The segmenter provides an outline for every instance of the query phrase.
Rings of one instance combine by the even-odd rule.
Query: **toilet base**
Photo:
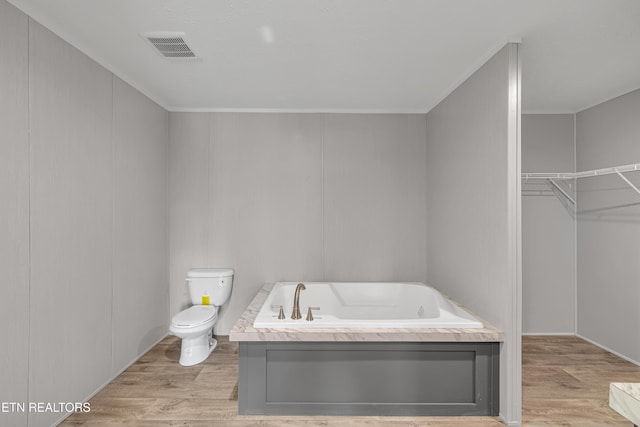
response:
[[[191,338],[183,338],[181,345],[181,353],[179,363],[183,366],[191,366],[202,362],[208,358],[211,353],[217,347],[217,340],[212,337],[212,329],[206,334]]]

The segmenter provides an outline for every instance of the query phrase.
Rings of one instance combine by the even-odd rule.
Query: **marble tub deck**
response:
[[[504,338],[504,333],[481,318],[485,328],[475,329],[451,328],[444,329],[436,328],[362,328],[300,329],[288,328],[284,329],[262,328],[254,328],[253,324],[256,317],[273,286],[275,283],[267,283],[260,290],[243,314],[230,331],[229,336],[230,341],[274,341],[357,342],[502,342]],[[459,305],[455,301],[451,300],[455,304]]]

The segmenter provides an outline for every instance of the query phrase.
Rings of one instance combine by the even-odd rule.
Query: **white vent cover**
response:
[[[162,57],[170,59],[199,59],[186,42],[185,37],[185,33],[181,32],[152,32],[142,34],[143,38],[151,45],[155,48],[155,49]]]

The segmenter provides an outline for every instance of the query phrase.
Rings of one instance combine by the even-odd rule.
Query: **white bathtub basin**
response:
[[[467,311],[450,301],[432,287],[419,283],[345,282],[328,283],[322,282],[304,282],[306,289],[300,292],[300,309],[303,319],[291,320],[295,288],[299,282],[278,282],[274,286],[254,321],[254,328],[330,328],[483,328],[483,323]],[[319,307],[319,310],[313,310],[314,321],[305,320],[308,307]],[[286,318],[282,320],[278,319],[279,310],[282,305]]]

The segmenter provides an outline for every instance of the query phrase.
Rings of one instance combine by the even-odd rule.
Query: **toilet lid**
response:
[[[206,305],[195,305],[175,315],[172,319],[173,325],[177,327],[194,327],[200,325],[209,321],[216,317],[216,310],[214,306]]]

